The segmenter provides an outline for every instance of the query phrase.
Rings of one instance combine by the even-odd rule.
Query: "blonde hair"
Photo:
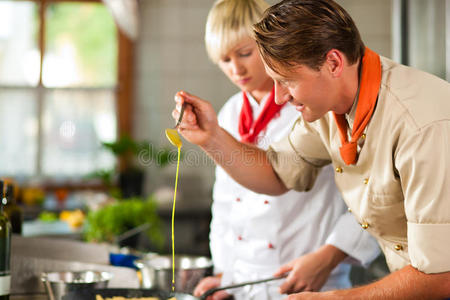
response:
[[[214,63],[218,63],[221,58],[243,39],[247,37],[253,37],[253,25],[261,20],[264,12],[270,5],[263,0],[217,0],[209,12],[206,24],[205,37],[206,50],[210,58]]]

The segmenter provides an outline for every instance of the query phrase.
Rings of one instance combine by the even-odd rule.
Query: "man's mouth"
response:
[[[297,103],[293,100],[296,100],[291,96],[289,100],[288,99],[289,104],[294,106],[297,111],[302,112],[305,108],[304,104],[300,103]]]
[[[298,104],[300,105],[295,105],[296,110],[300,112],[302,112],[304,110],[305,106],[302,104]]]

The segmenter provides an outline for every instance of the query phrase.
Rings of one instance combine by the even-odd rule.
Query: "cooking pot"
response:
[[[68,271],[66,272],[50,272],[42,274],[41,279],[44,285],[50,300],[60,300],[63,295],[71,291],[82,290],[92,290],[102,288],[106,288],[109,280],[112,278],[112,274],[108,272],[88,271],[74,272]]]
[[[197,284],[203,277],[210,276],[213,270],[213,265],[211,259],[203,256],[175,255],[175,290],[181,293],[192,293]],[[153,255],[136,261],[135,264],[140,270],[142,275],[141,288],[154,289],[170,292],[172,289],[172,255]]]

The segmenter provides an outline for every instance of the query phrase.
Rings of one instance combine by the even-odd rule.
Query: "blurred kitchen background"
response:
[[[138,226],[149,233],[150,239],[141,238],[127,243],[144,251],[170,252],[170,219],[176,163],[176,149],[170,146],[164,134],[164,129],[175,124],[170,114],[174,107],[174,94],[181,89],[186,90],[212,102],[216,110],[237,90],[208,58],[203,44],[204,24],[213,0],[0,0],[0,175],[15,185],[14,196],[23,213],[22,235],[26,237],[58,237],[114,243],[120,233]],[[450,80],[450,0],[337,0],[356,21],[366,45],[382,55],[435,74],[446,80]],[[181,163],[176,218],[176,250],[181,253],[209,255],[208,236],[212,185],[214,181],[214,164],[199,149],[186,142],[183,146],[183,159]],[[120,223],[116,228],[105,228],[105,218]],[[115,199],[134,198],[128,206]],[[87,232],[87,219],[97,227]],[[119,205],[116,211],[104,209],[113,204]],[[141,214],[142,210],[153,217],[150,221]],[[94,214],[99,208],[104,215]]]

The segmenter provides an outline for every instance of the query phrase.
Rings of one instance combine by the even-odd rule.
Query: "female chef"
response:
[[[235,299],[282,299],[280,291],[290,293],[305,290],[326,290],[347,288],[351,286],[349,279],[350,264],[336,264],[336,258],[348,255],[350,261],[366,266],[378,255],[379,250],[375,240],[358,225],[353,216],[349,213],[334,184],[333,171],[331,166],[323,169],[313,188],[308,192],[290,191],[280,196],[272,196],[255,193],[241,186],[225,173],[221,167],[216,167],[216,179],[214,187],[210,236],[210,247],[215,269],[215,276],[204,278],[193,292],[197,297],[210,288],[251,280],[262,279],[290,271],[289,276],[278,281],[215,293],[212,299],[225,299],[232,293]],[[291,104],[280,106],[274,103],[274,87],[272,79],[267,75],[255,42],[252,37],[252,24],[258,22],[268,5],[262,0],[217,0],[207,18],[205,39],[207,52],[211,59],[240,90],[225,103],[218,116],[219,124],[237,139],[264,149],[274,142],[283,138],[301,115]]]

